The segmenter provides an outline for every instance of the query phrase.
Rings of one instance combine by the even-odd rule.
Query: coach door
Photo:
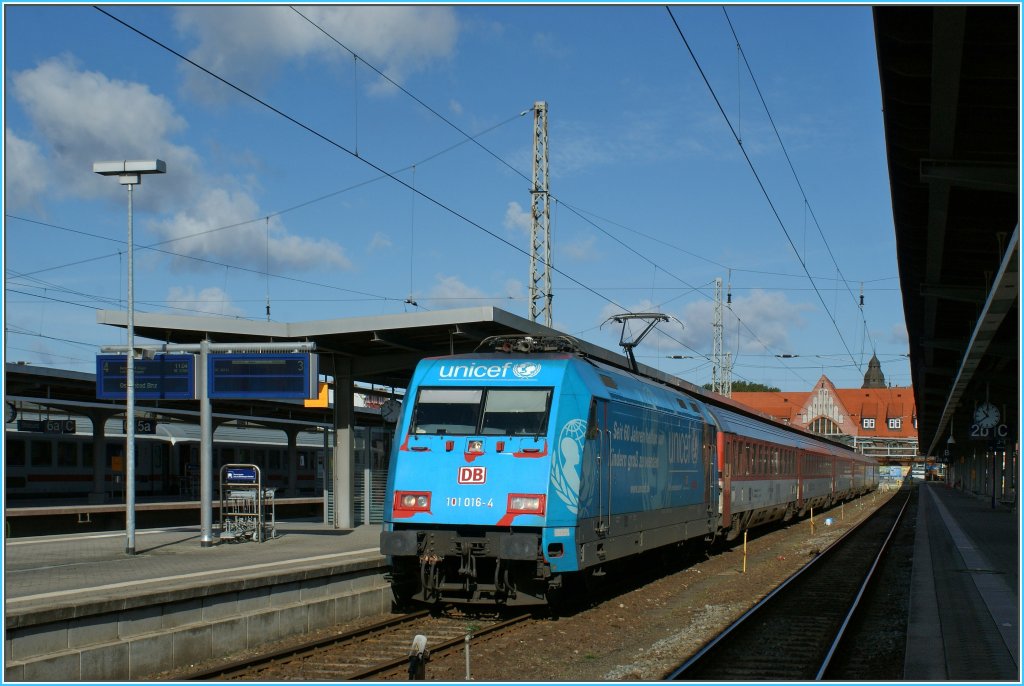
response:
[[[588,427],[588,441],[592,443],[596,453],[596,477],[598,512],[595,528],[599,535],[607,535],[610,529],[611,519],[611,431],[608,421],[608,401],[596,399],[592,403]]]

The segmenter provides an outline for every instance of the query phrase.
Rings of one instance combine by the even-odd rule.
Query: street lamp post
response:
[[[134,366],[134,304],[133,281],[133,212],[132,207],[133,187],[141,182],[143,174],[166,173],[166,163],[162,160],[146,160],[98,162],[93,164],[93,171],[98,174],[118,177],[119,183],[128,187],[128,259],[127,263],[128,277],[127,296],[128,300],[127,321],[128,344],[126,390],[126,454],[125,458],[126,476],[126,554],[135,555],[135,389]]]

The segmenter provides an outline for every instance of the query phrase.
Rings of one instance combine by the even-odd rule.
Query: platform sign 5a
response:
[[[208,397],[212,399],[241,398],[288,399],[312,399],[317,397],[318,365],[317,355],[312,353],[220,353],[208,355]]]
[[[195,377],[195,356],[191,354],[163,354],[150,359],[144,358],[134,360],[134,382],[136,399],[169,399],[173,400],[194,399],[196,382]],[[97,398],[104,399],[122,400],[127,398],[127,355],[98,355],[96,359],[96,370]]]

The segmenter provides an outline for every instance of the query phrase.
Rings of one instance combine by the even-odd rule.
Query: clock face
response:
[[[401,402],[390,398],[381,405],[381,415],[386,422],[396,422],[400,416],[401,410]]]
[[[997,407],[989,402],[986,402],[979,405],[975,411],[974,416],[974,421],[980,428],[993,428],[999,424],[1001,417],[1000,413]]]

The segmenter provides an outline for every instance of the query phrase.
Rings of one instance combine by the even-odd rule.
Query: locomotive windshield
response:
[[[414,410],[411,430],[418,434],[487,435],[530,436],[540,435],[546,432],[552,389],[433,389],[425,388],[420,390]]]

